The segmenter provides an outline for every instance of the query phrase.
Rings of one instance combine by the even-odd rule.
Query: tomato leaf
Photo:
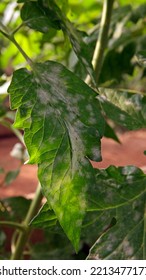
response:
[[[43,0],[39,0],[36,2],[31,1],[25,3],[22,8],[21,13],[22,20],[31,28],[39,31],[43,33],[47,33],[48,32],[50,28],[61,29],[69,38],[72,45],[73,49],[76,54],[78,58],[84,66],[87,72],[88,72],[92,79],[95,86],[96,88],[96,80],[91,62],[92,57],[90,48],[88,46],[83,40],[81,33],[79,30],[77,30],[71,22],[57,5],[54,0],[48,1]]]
[[[54,210],[51,210],[48,204],[49,203],[45,203],[41,208],[38,213],[32,220],[30,223],[33,227],[47,228],[51,226],[54,226],[55,225],[57,220],[56,216],[53,211]]]
[[[146,239],[145,227],[146,219],[146,175],[139,169],[133,166],[127,166],[118,168],[111,166],[104,170],[97,170],[97,183],[100,188],[98,188],[99,194],[100,194],[98,200],[100,202],[97,207],[100,212],[103,207],[104,213],[103,211],[104,218],[106,221],[105,217],[111,215],[116,219],[117,223],[105,230],[92,247],[89,254],[88,259],[121,259],[125,260],[130,259],[145,259],[146,253],[145,245]],[[101,225],[100,216],[97,222]]]
[[[100,96],[98,96],[99,101],[100,100],[103,110],[107,116],[108,117],[117,123],[123,126],[124,126],[130,130],[133,130],[146,127],[146,95],[145,95],[138,93],[134,93],[127,90],[120,90],[112,89],[100,88],[99,90]]]
[[[99,102],[96,98],[97,93],[95,92],[71,72],[59,63],[48,61],[44,63],[34,64],[32,73],[25,69],[21,69],[14,72],[12,82],[9,88],[12,109],[18,109],[15,122],[15,127],[25,129],[25,134],[24,139],[30,156],[29,163],[37,163],[39,168],[38,171],[38,176],[49,205],[54,211],[60,223],[67,235],[74,245],[77,251],[79,242],[82,221],[86,210],[87,199],[86,194],[88,189],[94,184],[95,178],[93,169],[88,159],[97,160],[101,160],[100,147],[100,139],[104,132],[104,120],[100,110],[100,106]]]

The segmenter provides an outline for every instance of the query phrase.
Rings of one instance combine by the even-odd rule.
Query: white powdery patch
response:
[[[133,219],[136,223],[137,222],[141,219],[141,212],[136,211],[136,213],[134,215]]]
[[[92,153],[95,159],[96,157],[97,159],[101,157],[101,153],[100,149],[96,148],[92,148]]]
[[[133,247],[131,246],[128,240],[124,240],[123,245],[123,249],[125,253],[126,256],[129,257],[133,255],[134,251]]]
[[[48,94],[44,89],[40,88],[39,87],[36,91],[38,96],[39,96],[40,102],[42,104],[47,104],[49,100],[49,98]]]
[[[47,26],[43,26],[42,29],[42,30],[44,33],[48,32],[48,27]]]
[[[88,104],[85,108],[87,111],[92,112],[93,108],[92,108],[91,104]]]
[[[89,116],[88,121],[91,125],[93,125],[97,124],[97,121],[95,117],[90,117]]]
[[[133,106],[133,103],[129,100],[124,100],[124,104],[123,105],[129,106]]]
[[[121,114],[120,113],[119,117],[121,121],[125,121],[126,119],[125,115]]]

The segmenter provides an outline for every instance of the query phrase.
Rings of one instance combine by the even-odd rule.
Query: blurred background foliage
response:
[[[140,51],[145,49],[146,43],[146,4],[142,1],[124,1],[115,1],[109,34],[109,40],[100,77],[99,84],[103,85],[104,84],[112,86],[133,88],[135,90],[144,90],[145,81],[144,80],[144,71],[137,62],[135,55]],[[16,32],[15,37],[18,42],[32,59],[36,61],[55,60],[62,63],[82,78],[85,78],[86,74],[70,45],[68,38],[64,35],[62,31],[50,27],[46,32],[42,33],[36,30],[28,28],[26,24],[23,24],[20,16],[20,10],[23,4],[12,1],[5,0],[1,2],[0,11],[0,21],[4,24],[12,31]],[[91,53],[91,57],[98,37],[100,17],[102,9],[102,1],[89,0],[79,1],[68,0],[61,1],[57,0],[56,2],[74,25],[81,33],[83,39],[90,47]],[[1,35],[0,36],[0,64],[1,84],[12,74],[13,70],[25,65],[25,61],[14,45]],[[144,82],[137,86],[137,79],[141,78]],[[20,0],[18,2],[26,2]]]
[[[113,13],[110,27],[108,44],[105,53],[104,60],[99,80],[99,86],[105,86],[113,88],[127,88],[131,90],[145,93],[146,79],[146,75],[145,68],[142,68],[137,58],[139,53],[146,49],[146,5],[145,1],[121,0],[115,0]],[[20,13],[24,0],[14,1],[3,0],[0,5],[0,21],[15,33],[15,38],[29,56],[35,61],[55,60],[63,64],[81,78],[84,80],[87,74],[78,59],[71,46],[68,38],[64,35],[62,31],[51,27],[44,33],[29,28],[27,24],[23,24]],[[95,237],[97,238],[97,231],[95,225],[93,228],[84,226],[83,235],[79,254],[76,256],[72,247],[62,231],[58,224],[51,230],[45,229],[44,234],[45,242],[36,245],[32,247],[28,244],[30,259],[73,259],[78,258],[83,259],[87,256],[89,248],[92,244]],[[89,45],[92,57],[98,36],[100,19],[103,1],[101,0],[56,0],[56,2],[69,19],[80,32],[85,43]],[[14,113],[10,114],[10,111],[7,96],[7,88],[10,82],[13,71],[27,64],[23,57],[13,44],[0,33],[0,123],[9,126],[9,122],[5,123],[5,118],[11,122],[14,118]],[[11,219],[15,221],[17,217],[19,205],[23,206],[22,216],[18,220],[22,220],[29,206],[30,202],[23,198],[17,198],[17,204],[14,197],[0,202],[1,209],[3,209],[3,219],[10,218],[11,211]],[[98,219],[97,214],[91,213],[87,219],[86,223],[91,225]],[[3,243],[6,242],[5,235],[2,231],[0,234],[0,248],[2,248]],[[98,230],[102,232],[104,226],[101,224]],[[49,247],[49,251],[45,250]]]
[[[126,1],[115,1],[109,34],[109,40],[99,81],[99,85],[105,85],[117,87],[124,87],[136,90],[140,90],[144,91],[145,83],[144,71],[137,62],[136,55],[139,51],[144,50],[146,45],[146,4],[142,1]],[[32,59],[36,61],[55,60],[62,63],[82,78],[84,79],[86,75],[84,68],[78,60],[69,42],[68,38],[64,35],[62,31],[51,27],[46,32],[42,33],[36,30],[28,28],[26,24],[23,24],[20,16],[20,10],[24,1],[8,1],[6,0],[1,2],[0,9],[0,21],[4,24],[12,31],[16,32],[15,37],[18,42]],[[88,0],[80,1],[67,0],[61,1],[57,0],[56,2],[74,25],[81,33],[83,39],[90,47],[91,53],[91,57],[98,37],[100,17],[101,14],[103,1]],[[0,34],[0,85],[3,86],[0,91],[1,93],[6,94],[6,87],[4,87],[4,83],[9,80],[14,69],[24,66],[26,62],[15,46]],[[141,78],[141,83],[136,82]]]

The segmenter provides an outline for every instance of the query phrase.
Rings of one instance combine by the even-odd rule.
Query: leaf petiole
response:
[[[16,31],[21,27],[20,25],[18,29],[17,27],[17,30],[16,30],[15,30],[11,33],[10,34],[6,26],[4,25],[0,22],[0,32],[9,40],[13,43],[25,59],[30,66],[31,67],[33,63],[29,56],[28,56],[18,43],[15,39],[14,34],[14,33],[18,32]]]

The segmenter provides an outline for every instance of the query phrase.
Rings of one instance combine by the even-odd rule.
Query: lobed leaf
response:
[[[117,123],[123,126],[124,126],[130,130],[140,129],[141,128],[145,128],[146,126],[146,95],[135,93],[128,91],[113,89],[100,88],[99,90],[100,96],[97,97],[100,101],[104,112],[107,116],[108,117]]]
[[[95,182],[95,178],[93,169],[88,159],[97,160],[101,160],[100,147],[100,139],[104,132],[104,120],[100,111],[100,106],[99,102],[96,98],[96,93],[81,80],[63,66],[55,62],[49,61],[43,63],[34,64],[32,73],[25,69],[21,69],[14,72],[12,82],[9,88],[12,109],[18,109],[16,114],[15,127],[22,128],[26,131],[24,138],[30,156],[29,163],[38,163],[38,176],[49,205],[54,211],[60,223],[67,235],[74,245],[77,251],[82,222],[86,210],[87,198],[86,200],[87,191]]]
[[[146,238],[145,227],[146,219],[146,215],[145,211],[146,207],[146,175],[139,169],[133,166],[120,167],[118,168],[112,166],[104,170],[97,170],[97,180],[99,195],[98,199],[99,199],[100,204],[97,209],[109,210],[103,212],[104,218],[109,215],[115,217],[117,223],[113,226],[109,227],[109,229],[105,230],[92,247],[89,254],[88,259],[120,259],[124,260],[131,259],[145,259],[146,255],[146,250],[145,246]],[[98,221],[99,225],[102,221],[102,214]]]

